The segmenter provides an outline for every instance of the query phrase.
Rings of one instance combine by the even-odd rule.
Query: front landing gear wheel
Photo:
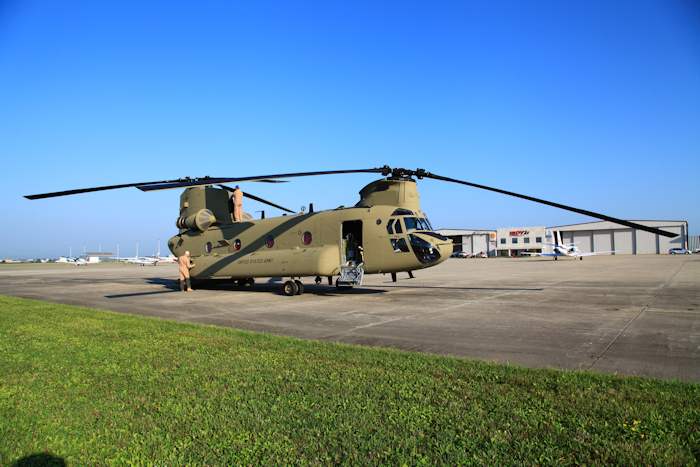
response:
[[[284,283],[284,291],[286,295],[291,296],[296,295],[298,291],[297,285],[294,281],[290,280]]]
[[[296,295],[300,295],[304,293],[304,285],[298,280],[296,280],[294,281],[297,287],[297,290]]]

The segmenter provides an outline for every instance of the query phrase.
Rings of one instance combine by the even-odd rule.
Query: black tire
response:
[[[671,252],[671,255],[675,255],[676,253],[675,252]]]
[[[296,295],[298,290],[297,285],[294,281],[290,280],[285,282],[284,287],[284,291],[286,295],[291,296]]]
[[[297,287],[297,290],[296,295],[300,295],[304,293],[304,285],[298,280],[296,280],[294,281]]]

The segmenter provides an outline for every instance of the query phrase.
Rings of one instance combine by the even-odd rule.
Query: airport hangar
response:
[[[546,227],[534,227],[500,228],[496,230],[476,230],[440,229],[435,232],[454,240],[454,251],[464,251],[470,254],[486,253],[490,256],[518,256],[523,252],[552,253],[552,247],[544,244],[553,244],[557,238],[563,243],[575,243],[582,253],[612,251],[616,254],[666,254],[670,248],[688,248],[688,226],[686,221],[630,221],[643,225],[660,229],[678,234],[674,239],[627,227],[608,221],[600,221],[580,224]]]

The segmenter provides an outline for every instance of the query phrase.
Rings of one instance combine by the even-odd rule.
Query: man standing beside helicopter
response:
[[[195,266],[190,262],[189,258],[190,254],[187,250],[184,255],[178,258],[179,267],[180,283],[180,287],[181,291],[185,291],[184,286],[186,281],[187,291],[193,291],[191,287],[189,270]]]
[[[234,204],[234,222],[242,222],[242,199],[243,195],[241,190],[237,184],[233,192]]]

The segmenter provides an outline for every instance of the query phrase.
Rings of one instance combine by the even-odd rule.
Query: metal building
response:
[[[494,257],[496,248],[496,231],[492,230],[474,230],[452,229],[440,229],[435,232],[451,239],[454,243],[453,251],[464,251],[469,254],[475,254],[484,253]]]
[[[579,250],[584,253],[598,251],[615,251],[615,254],[666,254],[670,248],[688,248],[688,226],[686,221],[640,221],[634,220],[633,222],[646,226],[657,228],[677,234],[675,238],[661,236],[640,230],[628,228],[612,222],[604,221],[570,225],[547,227],[547,231],[558,232],[563,243],[575,243]]]

